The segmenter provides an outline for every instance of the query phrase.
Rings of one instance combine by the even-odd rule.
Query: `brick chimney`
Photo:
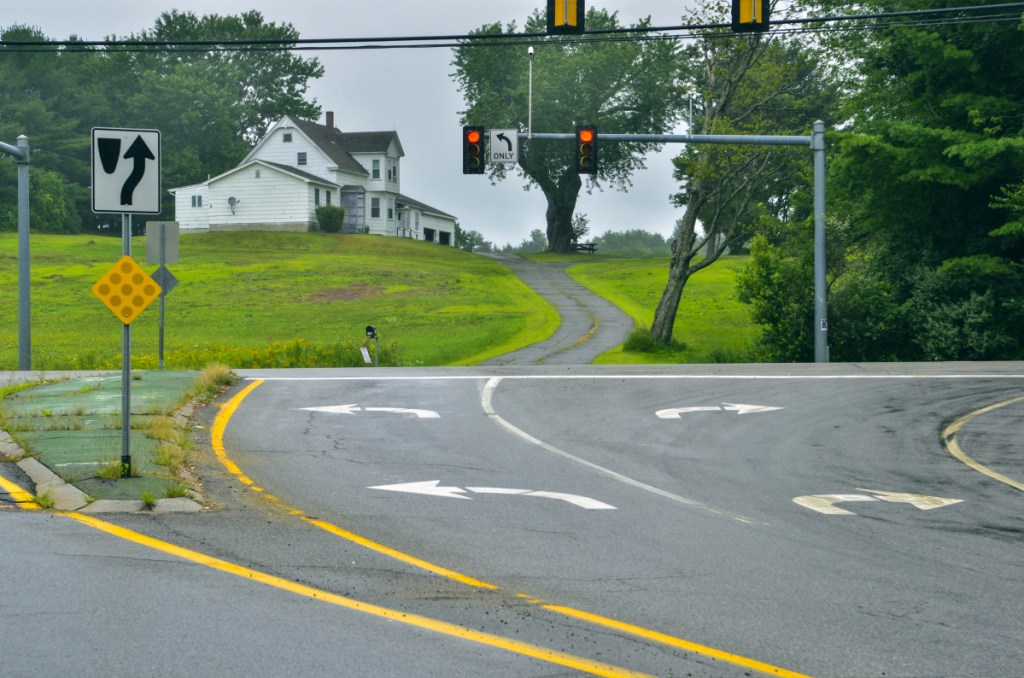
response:
[[[333,139],[334,135],[334,111],[326,111],[326,119],[327,135],[329,139]]]

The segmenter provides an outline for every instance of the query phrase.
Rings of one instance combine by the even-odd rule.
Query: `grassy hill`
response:
[[[471,364],[551,335],[559,323],[553,308],[523,285],[509,270],[486,258],[430,243],[371,236],[275,233],[205,233],[181,235],[180,263],[167,265],[181,283],[166,299],[165,362],[169,369],[198,369],[215,360],[237,368],[251,367],[342,366],[363,364],[359,350],[367,325],[376,325],[381,337],[381,365],[426,365]],[[121,238],[33,234],[31,240],[32,369],[119,369],[122,325],[91,291],[92,286],[121,256]],[[17,234],[0,234],[0,371],[17,367]],[[146,370],[157,367],[159,307],[157,300],[132,323],[133,367]],[[149,273],[157,267],[145,262],[145,238],[134,238],[132,253]]]
[[[204,233],[181,235],[179,263],[167,265],[180,282],[166,300],[165,361],[168,369],[200,369],[215,361],[234,367],[360,366],[366,325],[376,325],[381,337],[381,365],[468,365],[551,336],[559,322],[553,308],[523,285],[509,270],[486,258],[428,243],[379,236],[273,233]],[[91,291],[93,285],[121,256],[120,237],[32,235],[32,368],[39,370],[120,368],[121,324]],[[746,260],[736,257],[694,276],[681,304],[676,336],[687,344],[661,353],[609,352],[599,362],[705,362],[744,356],[754,332],[743,306],[734,300],[734,275]],[[666,259],[609,260],[577,255],[580,265],[569,268],[570,275],[623,308],[642,326],[648,326],[668,273]],[[15,233],[0,233],[0,371],[17,368],[17,239]],[[150,369],[157,367],[159,306],[156,301],[132,323],[133,368]],[[157,267],[145,262],[145,238],[133,239],[134,258],[150,273]]]

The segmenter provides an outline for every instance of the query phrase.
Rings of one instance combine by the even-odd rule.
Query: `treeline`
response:
[[[585,242],[594,242],[599,253],[635,258],[668,256],[670,252],[669,244],[662,235],[639,229],[630,229],[623,231],[610,231]],[[459,232],[456,244],[467,251],[515,253],[529,253],[542,252],[548,250],[548,242],[542,229],[533,229],[529,236],[516,245],[509,242],[499,248],[477,231]],[[580,242],[586,233],[585,229],[580,235]]]
[[[840,95],[826,118],[833,131],[827,137],[828,327],[832,361],[1024,359],[1024,21],[1019,10],[999,20],[979,21],[953,14],[925,23],[897,19],[873,29],[826,33],[814,41],[804,40],[806,54],[816,54],[816,70]],[[761,360],[798,361],[813,359],[815,324],[813,309],[810,169],[805,163],[790,191],[758,212],[759,228],[752,244],[752,262],[741,277],[740,293],[764,329],[757,353]],[[815,5],[825,15],[858,14],[960,6],[932,0],[824,0]]]
[[[17,136],[27,134],[31,147],[30,191],[32,228],[41,232],[73,232],[95,229],[111,219],[91,212],[90,181],[90,132],[93,127],[149,128],[161,130],[163,188],[185,185],[216,175],[240,161],[271,122],[286,114],[315,119],[321,114],[317,103],[306,99],[308,83],[324,73],[316,58],[305,59],[286,51],[221,51],[214,48],[172,48],[157,46],[125,50],[114,47],[21,45],[17,42],[45,43],[54,41],[32,26],[10,26],[0,31],[0,139],[13,145]],[[236,16],[206,15],[175,11],[162,13],[151,29],[114,39],[160,41],[269,39],[291,41],[300,37],[292,26],[265,22],[260,12],[252,11]],[[16,171],[12,163],[0,161],[0,230],[17,230]],[[172,198],[165,194],[164,212],[172,214]]]

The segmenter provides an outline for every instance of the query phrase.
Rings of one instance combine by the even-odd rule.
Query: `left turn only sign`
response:
[[[92,210],[98,213],[130,213],[157,214],[161,212],[161,181],[160,134],[159,130],[103,128],[92,128]]]

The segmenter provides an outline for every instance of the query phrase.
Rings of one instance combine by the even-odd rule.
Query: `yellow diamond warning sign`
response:
[[[123,256],[92,288],[93,292],[118,318],[123,324],[128,325],[160,294],[161,288],[130,256]]]

